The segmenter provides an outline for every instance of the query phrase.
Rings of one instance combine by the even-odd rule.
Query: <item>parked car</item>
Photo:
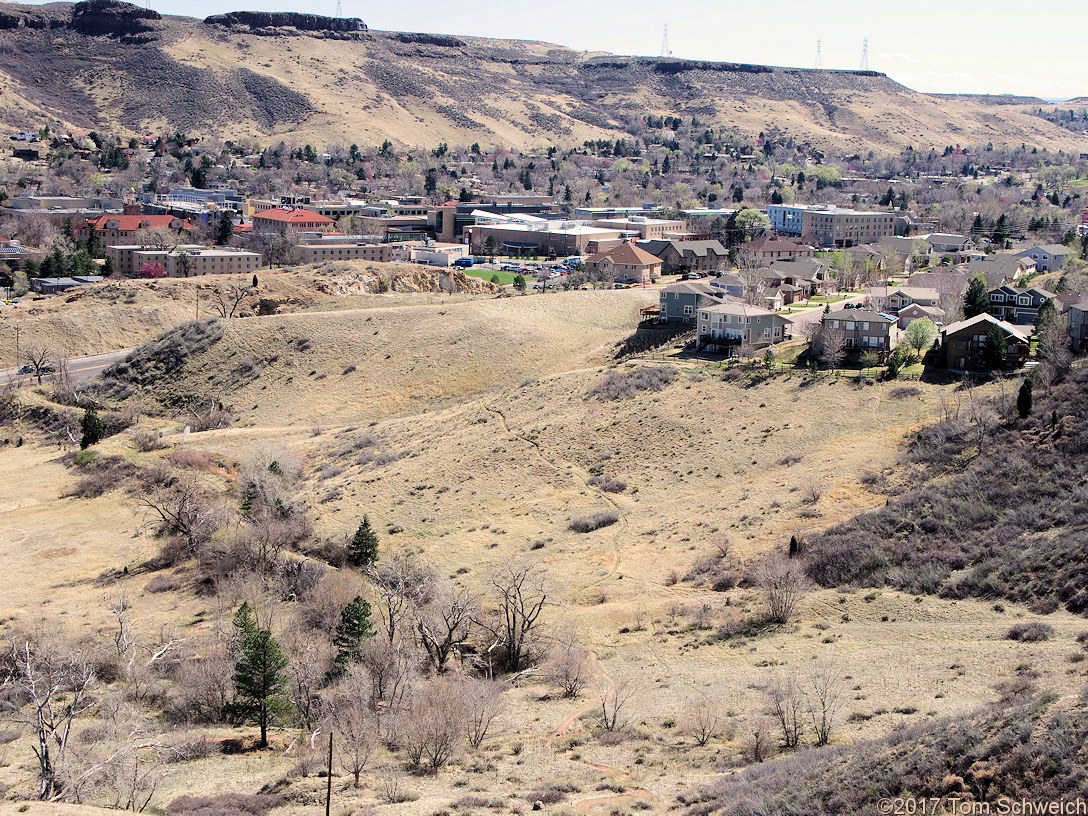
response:
[[[504,264],[501,268],[502,271],[517,273],[522,272],[521,267],[515,264]]]
[[[452,266],[456,268],[469,268],[475,265],[475,260],[472,258],[459,258],[454,260]]]

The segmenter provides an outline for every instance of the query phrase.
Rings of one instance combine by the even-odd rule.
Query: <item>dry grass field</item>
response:
[[[367,513],[380,534],[382,557],[414,552],[460,584],[485,589],[496,568],[530,560],[546,570],[551,599],[545,618],[549,636],[573,629],[592,656],[592,680],[578,699],[563,699],[541,677],[530,675],[510,690],[499,728],[477,753],[465,751],[436,776],[408,774],[394,756],[380,750],[359,791],[341,774],[334,779],[334,814],[527,813],[542,799],[544,813],[666,813],[702,785],[742,764],[745,741],[765,711],[764,685],[832,660],[846,677],[834,743],[879,736],[896,727],[964,713],[996,698],[995,684],[1031,671],[1041,687],[1069,696],[1084,684],[1084,663],[1071,661],[1084,620],[1061,611],[1045,616],[1055,633],[1049,640],[1026,644],[1004,639],[1010,625],[1039,618],[1016,604],[948,600],[890,590],[814,591],[802,600],[790,625],[745,631],[742,623],[762,609],[757,590],[735,583],[762,554],[784,551],[792,534],[801,537],[886,501],[863,484],[863,475],[895,467],[906,438],[936,417],[943,386],[920,384],[906,397],[891,384],[857,385],[850,380],[796,375],[726,381],[719,366],[698,360],[609,364],[614,347],[633,329],[650,294],[631,290],[418,303],[419,295],[322,312],[317,301],[293,314],[227,321],[224,337],[153,393],[157,398],[195,389],[206,372],[232,371],[247,357],[253,366],[245,378],[216,380],[237,418],[232,427],[180,437],[186,414],[164,411],[144,392],[130,400],[146,409],[135,430],[162,429],[167,449],[138,454],[129,431],[101,442],[100,451],[147,464],[184,446],[209,482],[228,488],[243,463],[263,455],[302,462],[298,496],[310,508],[318,536],[341,539]],[[192,567],[180,566],[176,591],[151,592],[142,565],[159,550],[145,510],[121,489],[93,499],[63,497],[77,477],[58,460],[65,450],[31,440],[0,449],[0,617],[14,627],[45,623],[87,640],[108,636],[111,576],[118,576],[132,599],[135,625],[144,633],[166,627],[192,638],[221,623],[230,611],[184,582]],[[269,751],[215,756],[173,765],[150,805],[156,811],[181,794],[276,792],[288,798],[273,816],[301,816],[321,806],[325,781],[302,733],[280,728]],[[0,749],[0,783],[25,796],[35,780],[26,736]],[[603,381],[644,367],[667,369],[675,376],[658,390],[627,390],[615,401],[590,396]],[[692,708],[708,700],[722,713],[724,734],[699,747],[684,726]],[[603,733],[597,722],[601,691],[618,686],[631,692],[618,734]],[[709,555],[735,575],[717,588],[684,576]],[[91,808],[4,802],[0,813],[84,814]],[[614,512],[617,522],[587,533],[571,530],[572,518]],[[253,735],[253,728],[198,728],[211,740]],[[394,784],[414,797],[397,805],[380,801]]]

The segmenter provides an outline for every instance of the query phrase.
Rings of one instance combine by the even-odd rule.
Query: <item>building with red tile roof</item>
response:
[[[289,228],[297,230],[330,230],[335,224],[335,220],[326,216],[301,208],[278,207],[255,213],[252,219],[254,231],[264,233],[280,233]]]
[[[154,229],[163,229],[176,232],[189,232],[193,230],[193,226],[188,220],[165,214],[157,215],[103,215],[87,223],[93,229],[104,244],[125,239],[134,239],[138,241],[141,233]]]

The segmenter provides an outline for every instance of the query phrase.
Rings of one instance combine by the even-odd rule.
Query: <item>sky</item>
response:
[[[906,4],[875,0],[768,0],[741,4],[692,0],[545,0],[535,3],[498,0],[405,0],[377,3],[341,0],[343,16],[360,17],[372,29],[410,31],[546,41],[584,50],[659,57],[666,24],[671,55],[680,58],[806,67],[814,67],[819,39],[823,68],[859,69],[866,37],[869,67],[921,92],[1015,94],[1054,99],[1088,96],[1088,52],[1072,34],[1085,29],[1085,0],[912,0]],[[162,13],[200,17],[232,10],[303,11],[334,16],[338,0],[134,0]]]

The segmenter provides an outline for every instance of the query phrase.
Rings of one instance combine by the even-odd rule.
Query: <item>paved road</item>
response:
[[[93,378],[102,372],[105,368],[122,359],[130,353],[133,349],[124,349],[97,354],[68,358],[66,362],[70,379],[75,382],[82,382]],[[0,382],[6,383],[11,382],[20,387],[36,384],[36,378],[31,375],[19,374],[19,367],[0,369]],[[43,383],[52,381],[56,375],[46,375],[41,378]]]

